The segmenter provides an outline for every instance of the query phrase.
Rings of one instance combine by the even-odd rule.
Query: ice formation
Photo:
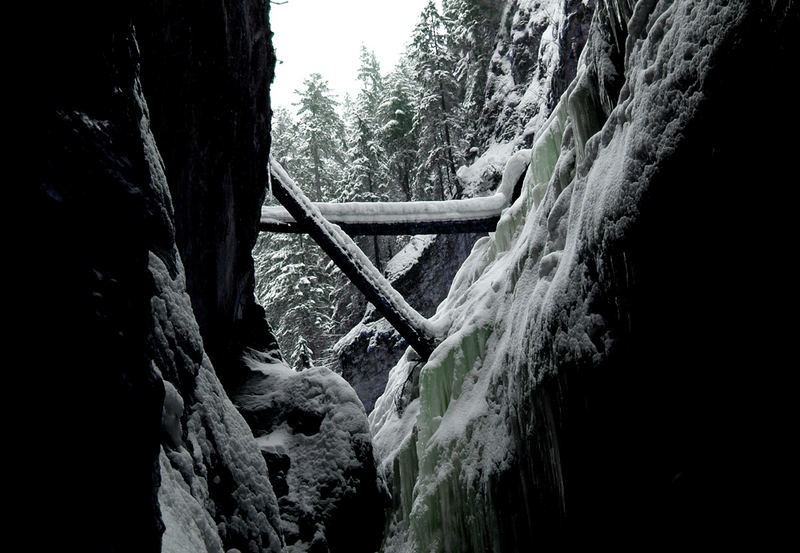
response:
[[[416,236],[388,262],[385,268],[386,277],[397,291],[423,316],[429,317],[434,314],[438,305],[447,295],[452,278],[468,255],[479,234],[452,234],[448,235],[424,235]],[[387,381],[389,369],[399,360],[407,346],[402,336],[369,304],[360,321],[334,345],[334,349],[339,373],[353,386],[363,403],[367,412],[371,411],[377,398],[383,393]]]
[[[580,434],[593,423],[580,418],[590,403],[603,405],[604,395],[590,396],[591,385],[605,391],[597,372],[615,374],[630,346],[632,306],[637,292],[637,268],[653,261],[637,232],[643,232],[642,213],[655,191],[663,192],[662,169],[693,148],[687,138],[698,127],[697,118],[707,104],[712,68],[751,15],[747,6],[717,2],[601,2],[576,77],[537,132],[530,157],[521,198],[504,212],[494,234],[477,242],[431,322],[445,338],[424,364],[409,351],[391,371],[389,381],[370,418],[378,457],[393,494],[393,514],[383,552],[516,551],[537,543],[545,550],[556,541],[591,539],[562,533],[568,514],[598,518],[597,526],[582,517],[576,525],[610,534],[623,531],[600,511],[587,510],[602,505],[599,490],[608,490],[588,466],[575,460],[575,454],[601,438]],[[640,513],[668,511],[655,492],[642,503]],[[599,412],[611,419],[619,407],[605,406]],[[647,530],[633,527],[621,542]],[[624,491],[634,499],[644,492],[633,487]],[[619,507],[621,499],[606,497],[607,504]],[[509,178],[516,166],[512,159],[505,172]],[[596,467],[611,467],[598,457]],[[639,398],[624,400],[637,407]],[[575,436],[588,437],[584,445]]]

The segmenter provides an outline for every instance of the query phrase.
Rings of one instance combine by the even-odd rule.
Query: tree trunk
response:
[[[410,183],[409,172],[404,166],[400,168],[401,175],[400,184],[406,198],[408,202],[412,201],[411,187]]]
[[[372,235],[375,260],[375,265],[378,270],[382,272],[383,270],[382,264],[379,247],[378,236],[376,235]]]
[[[313,159],[314,163],[314,170],[315,188],[317,199],[317,201],[322,202],[323,198],[321,186],[320,165],[319,151],[317,147],[313,147],[312,152]]]
[[[443,84],[439,80],[440,96],[440,102],[441,106],[445,137],[445,141],[449,173],[452,177],[455,188],[454,199],[460,199],[463,194],[463,190],[456,176],[456,169],[452,149],[453,149],[451,139],[449,125],[447,118],[447,114],[446,105],[443,87]]]

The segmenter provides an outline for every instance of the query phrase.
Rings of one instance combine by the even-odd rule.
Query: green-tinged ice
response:
[[[410,530],[416,550],[429,552],[444,551],[450,552],[483,550],[484,544],[496,542],[497,536],[486,536],[490,529],[484,522],[492,517],[480,479],[464,467],[475,451],[469,451],[470,435],[473,429],[469,420],[454,423],[458,431],[442,431],[441,424],[449,417],[454,421],[465,418],[462,413],[447,413],[466,387],[474,385],[487,357],[487,345],[496,331],[493,321],[493,305],[501,295],[501,282],[513,288],[525,262],[526,256],[510,252],[526,223],[542,202],[559,159],[562,141],[568,120],[567,102],[562,98],[534,144],[521,195],[515,204],[505,211],[493,236],[476,246],[453,285],[452,296],[456,291],[462,298],[448,298],[455,303],[465,302],[460,308],[477,313],[453,327],[449,336],[437,349],[420,374],[419,403],[415,455],[408,449],[397,459],[395,469],[401,468],[400,481],[395,483],[395,489],[403,495],[408,494],[409,484],[402,479],[415,471],[403,466],[415,456],[418,468],[412,498],[402,497],[404,517],[410,512]],[[500,272],[496,262],[507,255],[511,256]]]

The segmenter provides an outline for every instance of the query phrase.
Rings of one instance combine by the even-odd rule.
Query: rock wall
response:
[[[267,16],[268,4],[260,0],[211,2],[151,0],[140,5],[137,15],[137,35],[142,51],[142,80],[151,105],[153,130],[163,157],[166,174],[175,207],[176,241],[187,272],[187,287],[206,349],[222,381],[233,380],[242,367],[240,359],[245,347],[264,351],[275,348],[274,339],[264,320],[263,309],[255,303],[252,250],[256,242],[260,208],[266,193],[268,152],[270,143],[268,90],[275,62]]]
[[[27,143],[33,176],[31,220],[22,229],[29,258],[23,290],[28,290],[21,333],[32,361],[16,388],[31,391],[30,405],[19,405],[19,410],[30,414],[20,421],[19,466],[15,509],[24,520],[30,547],[55,550],[67,544],[84,544],[89,551],[159,551],[162,527],[156,494],[159,482],[158,458],[163,385],[145,350],[151,327],[150,302],[156,291],[148,266],[150,251],[169,260],[173,242],[169,195],[154,173],[142,123],[145,113],[137,78],[137,53],[128,18],[101,4],[57,7],[40,16],[42,36],[34,49],[26,52],[38,78],[32,82],[41,95],[30,124],[34,141]]]
[[[530,147],[535,132],[545,121],[575,74],[578,58],[587,39],[589,24],[596,5],[595,0],[506,0],[502,18],[487,76],[483,112],[481,118],[481,139],[485,145],[518,141],[524,147]]]
[[[790,2],[599,2],[577,76],[536,139],[521,201],[505,214],[495,235],[477,243],[433,321],[447,328],[447,336],[423,368],[405,356],[391,372],[386,393],[378,400],[370,418],[382,469],[392,488],[394,510],[383,551],[568,551],[606,546],[620,549],[740,546],[771,547],[789,527],[777,501],[786,477],[781,419],[786,400],[772,397],[781,356],[789,356],[778,321],[786,291],[788,210],[768,199],[766,211],[752,205],[753,182],[783,183],[794,173],[790,143],[776,139],[786,115],[797,116],[784,66],[794,58],[799,9]],[[751,271],[742,266],[744,251],[777,262],[777,269]],[[739,108],[766,91],[770,100],[749,117],[738,117]],[[404,392],[414,371],[419,371],[418,398]],[[751,449],[744,435],[759,444]]]
[[[480,157],[472,164],[459,169],[458,176],[468,195],[487,195],[499,185],[505,164],[518,148],[530,145],[536,131],[545,123],[557,101],[575,75],[578,57],[588,36],[589,22],[595,6],[594,0],[554,1],[510,0],[487,4],[490,13],[501,12],[499,28],[494,39],[494,52],[488,65],[482,103]],[[375,317],[374,310],[368,306],[362,321],[351,329],[333,348],[339,371],[356,389],[368,413],[372,410],[375,401],[385,388],[389,369],[399,360],[407,345],[386,321]],[[395,275],[393,284],[421,314],[430,317],[447,294],[454,276],[480,235],[440,236],[426,244],[417,261],[408,265],[402,276]]]
[[[223,186],[234,178],[214,180],[207,176],[226,163],[247,165],[252,174],[266,152],[268,41],[264,4],[251,2],[260,17],[232,9],[227,31],[251,41],[262,55],[249,56],[258,82],[247,81],[244,69],[230,80],[245,79],[245,88],[259,101],[242,98],[243,114],[234,101],[224,107],[186,97],[195,117],[188,122],[204,129],[209,120],[225,120],[243,136],[217,143],[219,165],[192,170],[201,190],[212,195],[211,188],[235,197],[211,213],[206,199],[178,196],[174,204],[159,148],[151,130],[151,117],[139,69],[154,57],[140,55],[136,28],[166,28],[183,19],[165,9],[142,16],[142,5],[91,3],[57,7],[41,15],[45,25],[32,62],[41,71],[43,98],[33,122],[34,196],[35,226],[25,232],[34,258],[29,265],[32,305],[26,309],[25,337],[34,345],[49,344],[58,361],[38,360],[24,381],[27,389],[42,388],[40,409],[32,421],[47,420],[47,426],[23,426],[21,447],[32,460],[20,472],[28,484],[19,501],[20,512],[46,512],[42,516],[28,517],[32,547],[54,550],[75,545],[86,551],[281,551],[282,543],[278,505],[269,480],[267,466],[248,426],[226,395],[209,360],[191,302],[177,235],[191,230],[172,208],[189,212],[195,199],[205,216],[233,221],[213,247],[229,280],[212,279],[223,291],[210,302],[198,291],[212,342],[225,334],[215,330],[212,319],[219,317],[228,330],[245,320],[247,287],[253,281],[245,259],[248,232],[254,238],[259,191],[246,198]],[[204,11],[194,4],[183,13],[196,24],[222,29],[227,21],[219,11]],[[181,126],[177,139],[162,127],[163,143],[174,146],[194,132]],[[180,49],[188,37],[169,33],[170,48]],[[206,36],[198,40],[209,57],[217,44]],[[183,153],[198,160],[210,151],[208,147]],[[231,161],[242,142],[250,148],[241,160]],[[204,282],[202,268],[195,266],[195,284]],[[148,80],[154,92],[167,84]],[[162,95],[153,94],[163,115]]]

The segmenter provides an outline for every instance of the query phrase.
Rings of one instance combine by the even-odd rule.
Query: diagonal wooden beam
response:
[[[424,359],[428,358],[436,346],[438,341],[429,322],[408,304],[346,233],[338,226],[327,220],[274,159],[270,159],[270,171],[272,178],[272,193],[294,219],[320,246],[344,273],[419,355]]]

